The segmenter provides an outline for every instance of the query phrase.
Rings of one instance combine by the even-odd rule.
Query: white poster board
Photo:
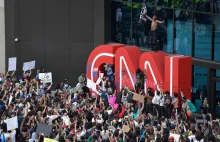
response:
[[[91,89],[95,92],[98,93],[97,89],[96,88],[96,83],[95,83],[88,78],[87,79],[87,87]]]
[[[52,83],[52,73],[50,72],[46,73],[39,73],[39,78],[42,82],[47,83]]]
[[[18,128],[18,121],[17,116],[6,120],[3,121],[7,124],[7,131],[12,130]]]
[[[104,75],[104,73],[100,73],[98,80],[96,81],[96,85],[99,85],[101,82]]]
[[[23,63],[23,71],[27,71],[33,69],[35,69],[35,61],[29,61],[31,62],[27,62]]]
[[[15,57],[11,57],[13,58],[9,58],[8,65],[8,71],[15,71],[16,70],[17,58]]]

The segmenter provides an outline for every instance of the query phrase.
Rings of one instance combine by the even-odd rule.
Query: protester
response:
[[[66,79],[59,84],[55,86],[51,83],[44,83],[39,78],[40,69],[34,79],[30,71],[26,71],[21,77],[15,77],[13,72],[11,75],[8,73],[0,75],[0,114],[1,118],[0,131],[0,141],[5,142],[9,141],[16,142],[43,142],[46,138],[62,142],[151,142],[197,142],[210,141],[214,142],[220,140],[220,121],[212,121],[212,115],[208,113],[208,99],[203,99],[202,105],[203,123],[199,122],[197,118],[185,117],[187,104],[186,99],[182,97],[182,104],[179,105],[179,94],[175,93],[171,97],[169,92],[155,89],[155,93],[152,88],[148,88],[146,93],[140,90],[142,85],[139,79],[135,90],[129,90],[126,86],[117,92],[114,82],[114,73],[112,69],[112,65],[105,65],[107,72],[105,76],[101,78],[101,82],[97,88],[97,92],[90,91],[86,84],[86,78],[84,72],[79,76],[77,85],[75,87],[70,85]],[[18,123],[18,128],[11,130],[7,130],[7,120],[16,116]],[[40,123],[53,127],[49,136],[43,133],[37,131]],[[132,98],[136,95],[144,96],[144,100],[136,100]],[[56,88],[55,93],[51,90],[54,87]],[[184,111],[184,115],[180,114]],[[138,74],[141,74],[139,69]],[[182,94],[185,91],[181,90]],[[209,120],[206,122],[206,117]],[[181,112],[179,109],[181,105]]]

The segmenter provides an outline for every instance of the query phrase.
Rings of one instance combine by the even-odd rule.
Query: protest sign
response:
[[[4,120],[4,121],[7,125],[7,131],[12,130],[18,128],[18,121],[17,116],[9,119]]]
[[[133,100],[141,102],[144,102],[144,99],[145,97],[139,94],[135,93],[133,93]]]
[[[16,69],[17,58],[15,57],[11,58],[9,58],[8,65],[8,71],[15,71]]]
[[[52,73],[50,72],[48,73],[39,73],[39,78],[42,82],[47,83],[52,83]]]
[[[59,142],[57,141],[52,139],[46,138],[44,138],[44,142]]]
[[[129,126],[127,125],[123,125],[122,130],[124,133],[130,132],[129,131]]]
[[[36,131],[36,134],[40,134],[43,133],[45,137],[46,136],[49,137],[51,133],[52,129],[53,126],[51,125],[47,125],[39,123],[38,123]]]
[[[27,62],[23,63],[23,71],[27,71],[35,68],[35,61],[29,61],[31,62]]]
[[[99,76],[98,80],[96,81],[96,85],[99,85],[101,82],[104,75],[104,73],[100,73]]]

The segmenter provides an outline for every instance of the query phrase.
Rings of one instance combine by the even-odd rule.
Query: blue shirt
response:
[[[39,74],[37,74],[35,78],[38,80],[39,80]]]

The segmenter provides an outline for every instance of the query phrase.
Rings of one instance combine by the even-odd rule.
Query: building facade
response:
[[[56,83],[61,81],[67,77],[71,84],[75,84],[80,73],[85,71],[86,64],[88,56],[93,49],[100,44],[115,43],[122,43],[128,45],[135,45],[141,48],[143,52],[147,50],[147,42],[151,24],[149,20],[145,22],[139,20],[140,10],[142,6],[143,0],[91,0],[87,1],[71,0],[5,0],[5,46],[5,68],[7,69],[7,62],[10,57],[18,57],[17,73],[22,73],[23,62],[36,60],[36,68],[43,68],[53,73],[53,79]],[[146,0],[147,13],[150,17],[156,14],[159,20],[165,20],[165,23],[158,26],[158,30],[161,40],[161,46],[166,53],[171,54],[181,54],[193,57],[192,97],[194,102],[198,101],[201,91],[205,97],[207,97],[210,104],[210,112],[216,116],[220,116],[220,108],[217,103],[220,102],[220,20],[220,0]],[[20,39],[15,42],[15,38]]]
[[[151,26],[151,20],[146,21],[140,20],[140,14],[143,2],[147,7],[147,15],[151,17],[155,15],[157,16],[158,20],[165,20],[165,24],[159,24],[157,30],[160,40],[160,45],[163,49],[164,52],[173,54],[180,54],[193,57],[193,62],[192,95],[193,101],[199,109],[199,100],[201,92],[204,97],[208,98],[210,104],[215,104],[210,106],[210,111],[218,117],[220,113],[218,102],[220,102],[220,54],[220,0],[200,0],[196,1],[190,0],[128,0],[111,0],[111,42],[121,43],[129,45],[135,45],[141,48],[143,51],[147,49],[148,40],[148,36]]]

